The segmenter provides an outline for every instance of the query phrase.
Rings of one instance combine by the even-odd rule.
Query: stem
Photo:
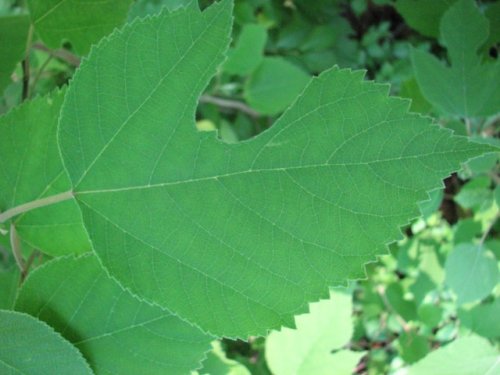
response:
[[[13,222],[10,226],[10,242],[12,251],[16,262],[20,270],[22,275],[25,273],[26,265],[22,255],[21,244],[14,225]]]
[[[22,63],[23,78],[22,99],[23,101],[28,99],[30,95],[30,88],[29,84],[30,80],[30,52],[33,33],[33,25],[30,25],[26,44],[25,57]]]
[[[216,105],[220,107],[234,110],[238,110],[245,113],[254,118],[260,117],[260,114],[240,101],[230,100],[213,96],[207,95],[203,95],[199,98],[201,103],[208,103]]]
[[[50,205],[67,200],[72,199],[74,196],[72,191],[66,191],[66,192],[43,198],[26,203],[12,208],[0,214],[0,223],[5,222],[13,217],[18,215],[32,210],[38,208]]]
[[[39,251],[35,249],[30,255],[25,265],[24,271],[21,274],[21,284],[25,280],[35,259],[40,253]]]
[[[382,287],[379,287],[376,289],[382,300],[387,309],[393,312],[395,316],[395,317],[402,326],[402,327],[405,332],[409,332],[411,329],[408,323],[393,307],[388,300],[384,290]]]
[[[72,66],[77,67],[80,65],[80,59],[79,57],[64,49],[51,50],[43,44],[39,43],[35,43],[32,48],[45,52],[54,57],[62,60]]]

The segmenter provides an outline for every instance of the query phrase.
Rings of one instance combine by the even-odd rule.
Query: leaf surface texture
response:
[[[140,301],[124,290],[105,273],[94,255],[86,255],[79,258],[67,257],[54,260],[33,272],[23,285],[16,303],[16,309],[38,317],[52,326],[79,349],[88,361],[96,374],[185,374],[198,367],[205,354],[210,348],[210,341],[214,339],[169,312]]]
[[[386,244],[400,237],[399,227],[420,214],[416,202],[428,199],[428,191],[441,187],[441,180],[459,167],[461,162],[492,149],[456,136],[431,124],[429,120],[407,112],[409,102],[387,96],[388,87],[363,81],[363,73],[334,68],[311,80],[304,91],[271,129],[245,143],[225,144],[209,133],[195,131],[195,112],[198,98],[225,57],[231,26],[231,2],[225,0],[204,10],[184,9],[133,23],[98,44],[76,74],[64,101],[59,128],[59,146],[94,249],[110,274],[137,296],[166,308],[211,333],[231,337],[265,334],[267,329],[293,324],[293,315],[307,310],[308,302],[328,297],[328,286],[363,276],[363,264],[386,252]]]

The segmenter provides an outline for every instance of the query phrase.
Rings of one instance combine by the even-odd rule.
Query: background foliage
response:
[[[185,346],[202,352],[211,348],[198,374],[309,374],[313,373],[352,374],[494,374],[500,372],[498,348],[500,336],[500,297],[498,262],[500,255],[500,198],[498,154],[489,154],[473,159],[445,181],[445,187],[432,192],[430,201],[420,203],[421,216],[404,228],[405,238],[391,245],[389,254],[366,266],[367,277],[331,291],[331,299],[312,304],[310,313],[296,317],[296,330],[285,328],[263,337],[250,337],[248,341],[224,339],[217,341],[178,319],[125,293],[98,267],[97,260],[89,254],[77,260],[82,273],[70,272],[76,263],[62,256],[70,246],[73,253],[85,253],[90,247],[84,232],[74,235],[79,213],[73,200],[20,217],[16,224],[26,265],[22,272],[16,267],[8,237],[0,235],[0,309],[11,310],[14,306],[19,313],[2,311],[1,338],[12,336],[11,330],[27,320],[33,340],[42,340],[63,358],[73,358],[74,371],[89,371],[80,353],[97,373],[121,373],[142,365],[140,360],[122,361],[120,370],[113,359],[157,339],[156,351],[138,353],[151,371],[187,373],[200,358],[186,358],[184,350],[164,361],[171,348],[181,348],[177,335],[188,334],[194,339]],[[500,3],[492,1],[361,0],[345,1],[259,0],[235,1],[231,48],[227,58],[203,94],[197,107],[197,126],[200,131],[218,130],[218,136],[229,144],[249,139],[271,127],[302,91],[310,78],[337,64],[342,68],[366,69],[367,78],[391,85],[390,93],[412,99],[411,111],[434,117],[440,126],[487,144],[500,145],[500,63],[498,59],[500,36]],[[67,190],[70,185],[46,150],[55,150],[57,120],[65,89],[54,91],[68,83],[92,45],[125,23],[161,11],[196,6],[191,1],[169,0],[104,1],[96,8],[79,8],[78,1],[67,1],[66,6],[54,6],[58,1],[28,1],[4,0],[0,5],[0,113],[10,113],[2,119],[4,128],[21,132],[1,132],[3,152],[14,144],[18,153],[30,152],[47,162],[43,171],[16,164],[19,159],[2,153],[2,162],[9,166],[1,179],[2,199],[47,196]],[[27,190],[11,193],[8,182],[24,167]],[[27,104],[33,111],[50,105],[51,113],[41,109],[37,120],[52,124],[48,129],[37,127],[37,121],[23,117]],[[16,358],[26,371],[23,356],[2,344],[0,358]],[[89,293],[101,302],[102,310],[96,311],[84,304]],[[35,299],[56,296],[59,303],[47,309]],[[120,305],[136,313],[113,315],[114,307]],[[41,226],[53,227],[55,235],[48,238],[39,231]],[[122,346],[117,352],[103,350],[119,340]],[[107,320],[105,331],[89,322]],[[32,273],[18,294],[18,287],[28,272]],[[173,333],[169,337],[154,337],[158,331]],[[48,140],[46,145],[30,140],[41,137]],[[202,0],[199,5],[204,9],[213,2]],[[98,280],[99,289],[87,287]],[[52,190],[37,194],[50,184]],[[59,286],[60,278],[66,277],[65,285]],[[40,318],[44,324],[23,313]]]

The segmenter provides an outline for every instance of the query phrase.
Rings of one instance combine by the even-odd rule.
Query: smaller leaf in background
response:
[[[227,73],[243,76],[250,74],[263,60],[263,53],[267,38],[267,32],[264,26],[256,24],[246,24],[242,29],[235,46],[229,49],[227,60],[222,66],[222,70]]]
[[[75,375],[93,373],[78,350],[46,324],[27,314],[11,311],[0,310],[0,336],[2,340],[0,347],[0,374],[70,374]]]
[[[114,28],[119,27],[125,22],[132,0],[103,0],[99,1],[55,0],[28,0],[27,2],[33,24],[37,33],[47,46],[54,49],[60,48],[63,42],[69,41],[77,54],[84,55],[88,53],[91,45],[96,43],[103,37],[112,32]]]
[[[227,357],[219,341],[213,341],[212,344],[212,350],[206,354],[207,356],[203,363],[203,367],[194,374],[202,375],[251,375],[250,371],[242,364],[234,360],[227,358]]]
[[[29,16],[25,15],[14,15],[10,16],[0,16],[0,96],[11,80],[11,76],[17,63],[19,63],[23,58],[26,51],[26,45],[28,37],[28,32],[30,23]]]
[[[0,265],[0,309],[6,309],[8,310],[13,308],[15,298],[16,298],[17,291],[20,281],[20,274],[19,269],[16,264],[11,263],[6,266]]]
[[[87,255],[79,258],[69,257],[55,259],[32,272],[23,284],[16,302],[16,310],[26,312],[37,316],[52,326],[81,351],[96,373],[137,374],[184,374],[198,367],[213,338],[167,311],[143,302],[135,298],[110,278],[93,255]]]
[[[414,332],[403,332],[398,339],[398,345],[401,356],[406,363],[411,364],[421,359],[427,355],[431,349],[429,341],[427,338]]]
[[[498,351],[485,339],[471,335],[473,336],[461,337],[448,345],[432,352],[420,361],[409,368],[409,375],[427,375],[431,374],[448,375],[492,375],[497,374],[500,367],[500,359]]]
[[[282,58],[276,57],[266,57],[249,78],[245,86],[245,97],[248,103],[256,110],[263,114],[271,115],[275,115],[285,110],[296,98],[302,91],[310,80],[310,78],[304,71],[292,64]]]
[[[466,183],[461,189],[459,193],[453,199],[462,207],[468,209],[477,209],[481,207],[486,205],[490,205],[492,200],[493,196],[492,190],[490,189],[491,181],[489,176],[479,176]]]
[[[493,3],[483,4],[488,6],[484,14],[489,21],[490,30],[489,37],[484,44],[483,48],[485,53],[488,54],[491,47],[500,42],[500,2],[491,2]]]
[[[417,307],[415,301],[406,299],[404,295],[406,293],[400,283],[392,283],[385,289],[385,296],[391,308],[398,314],[406,321],[415,320],[417,319]]]
[[[56,141],[57,123],[60,109],[64,96],[64,89],[25,103],[0,118],[0,170],[2,174],[0,181],[0,212],[42,198],[65,192],[71,189],[68,178],[63,167]],[[77,206],[72,199],[53,205],[39,208],[13,218],[18,233],[22,240],[48,254],[56,256],[74,253],[82,253],[91,249]]]
[[[418,315],[421,322],[432,328],[436,327],[440,322],[443,316],[443,309],[438,305],[430,303],[424,303],[418,307]]]
[[[402,15],[408,25],[419,32],[423,35],[437,38],[439,35],[439,23],[442,16],[445,12],[456,0],[396,0],[395,5],[396,10]]]
[[[497,262],[492,253],[481,246],[477,245],[464,243],[457,246],[447,258],[445,267],[446,275],[446,282],[457,295],[459,304],[477,301],[484,298],[490,294],[492,290],[497,284],[499,280],[499,274]]]
[[[494,191],[494,195],[497,206],[500,208],[500,185],[497,185]]]
[[[482,231],[481,223],[471,218],[460,219],[456,224],[453,229],[453,242],[455,245],[466,242],[472,242],[476,237],[481,235]]]
[[[419,246],[419,270],[423,272],[428,275],[432,282],[438,285],[442,284],[445,278],[445,274],[439,257],[439,244],[434,241],[420,241]]]
[[[429,193],[429,200],[424,201],[419,203],[419,208],[425,220],[436,212],[439,208],[443,199],[444,193],[443,189],[438,189]]]
[[[432,105],[426,100],[421,91],[415,78],[413,78],[402,83],[401,89],[399,93],[400,96],[411,99],[410,111],[423,114],[427,114],[432,110]]]
[[[273,331],[268,337],[266,343],[266,359],[271,370],[275,375],[324,374],[334,374],[338,375],[351,374],[364,353],[341,349],[350,342],[353,331],[352,312],[352,298],[349,294],[331,290],[330,299],[310,304],[310,313],[296,316],[296,330],[284,328],[280,331]]]
[[[458,312],[458,316],[462,325],[468,328],[474,332],[484,337],[494,339],[500,338],[500,325],[498,321],[500,314],[500,298],[497,297],[493,302],[485,303],[475,306],[469,309],[460,309]]]
[[[482,63],[477,52],[489,36],[489,23],[486,17],[482,15],[473,0],[460,0],[443,15],[440,28],[442,43],[447,48],[449,57],[451,61],[451,67],[446,66],[432,55],[421,50],[413,49],[411,53],[412,62],[417,80],[425,98],[439,109],[449,115],[466,117],[485,116],[497,113],[500,100],[500,62]]]

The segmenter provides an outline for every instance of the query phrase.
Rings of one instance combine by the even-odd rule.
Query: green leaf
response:
[[[249,78],[245,85],[245,98],[251,107],[263,114],[272,115],[278,114],[286,109],[295,99],[309,82],[310,78],[304,71],[280,57],[266,57]]]
[[[71,186],[62,164],[56,141],[57,124],[60,110],[64,96],[64,91],[58,91],[47,96],[37,98],[18,107],[0,118],[0,212],[43,198],[70,190]],[[90,246],[77,205],[73,199],[57,204],[36,209],[14,218],[13,222],[20,237],[30,245],[54,256],[72,253],[81,253],[89,250]]]
[[[91,45],[96,43],[103,37],[112,32],[114,28],[124,24],[132,0],[110,0],[90,1],[68,0],[28,0],[27,3],[35,30],[46,45],[51,48],[59,48],[65,40],[70,42],[75,52],[81,55],[87,54]]]
[[[20,281],[20,275],[19,268],[14,264],[6,268],[0,266],[0,309],[6,309],[8,310],[13,308],[15,298],[16,298],[17,291]]]
[[[485,116],[497,113],[500,100],[500,85],[497,84],[500,79],[500,62],[482,63],[477,53],[478,49],[486,40],[488,36],[488,21],[481,13],[473,0],[460,0],[447,11],[441,21],[441,36],[443,45],[447,48],[451,63],[450,67],[444,65],[432,55],[421,50],[413,49],[411,53],[412,62],[418,83],[425,98],[439,109],[450,115],[466,117]]]
[[[208,354],[207,352],[207,357],[203,363],[203,367],[196,373],[203,375],[249,375],[251,374],[245,366],[238,362],[234,360],[227,358],[223,350],[219,341],[214,341],[212,344],[212,349]]]
[[[214,337],[209,336],[167,311],[140,301],[124,290],[105,273],[94,255],[86,255],[79,258],[67,257],[54,260],[32,272],[23,285],[16,303],[16,310],[23,311],[36,316],[53,327],[80,350],[96,373],[111,374],[185,374],[199,366]]]
[[[132,23],[100,43],[82,64],[66,94],[59,125],[60,149],[94,249],[111,275],[141,298],[164,307],[213,334],[234,337],[264,334],[268,329],[293,324],[293,315],[306,311],[308,303],[328,296],[327,286],[363,276],[363,264],[386,252],[386,244],[401,237],[399,227],[420,214],[416,202],[428,199],[427,191],[443,186],[441,180],[466,160],[494,148],[474,143],[430,124],[429,120],[407,112],[409,102],[387,96],[388,87],[363,81],[363,73],[335,68],[312,80],[297,101],[269,130],[248,141],[234,144],[223,143],[211,132],[196,132],[194,119],[198,98],[224,57],[231,28],[231,3],[223,0],[202,12],[187,9]]]
[[[439,306],[434,304],[426,303],[419,306],[418,311],[418,315],[421,322],[425,324],[429,327],[432,328],[436,327],[440,323],[443,316],[443,309]]]
[[[470,336],[466,337],[461,337],[448,345],[432,352],[422,360],[409,368],[409,375],[427,375],[431,374],[450,375],[490,375],[497,374],[500,367],[499,352],[486,340],[476,336]]]
[[[353,331],[352,314],[352,295],[339,292],[331,292],[330,299],[311,304],[309,314],[301,315],[296,317],[296,330],[284,328],[279,332],[273,330],[266,340],[266,360],[272,372],[277,375],[324,374],[348,375],[352,373],[356,365],[364,354],[364,352],[355,352],[348,350],[341,350],[332,354],[332,350],[340,349],[350,342]]]
[[[28,32],[30,23],[29,16],[25,15],[14,15],[10,16],[0,16],[0,96],[11,81],[11,75],[13,72],[15,67],[23,58],[26,52],[26,45],[28,37]]]
[[[481,246],[477,245],[463,243],[457,246],[447,258],[445,267],[446,275],[446,282],[458,296],[458,303],[462,304],[479,300],[489,295],[499,280],[499,274],[497,262],[492,254]]]
[[[396,9],[404,18],[408,25],[419,32],[423,35],[437,38],[439,35],[439,25],[441,18],[445,12],[456,0],[396,0],[395,5]]]
[[[485,48],[487,53],[489,49],[500,41],[500,3],[498,2],[488,3],[488,8],[486,9],[485,14],[489,21],[490,31],[488,40],[485,42],[483,47]]]
[[[267,31],[263,26],[255,24],[248,24],[244,25],[234,48],[229,49],[228,54],[228,58],[222,67],[222,70],[230,74],[235,74],[244,76],[249,74],[260,64],[263,59],[263,53],[267,38]]]
[[[402,316],[405,321],[416,320],[417,318],[417,307],[415,301],[404,299],[404,291],[400,283],[391,283],[387,288],[385,292],[388,302],[393,309],[400,315]]]
[[[80,353],[68,342],[64,339],[50,327],[44,323],[27,314],[11,311],[0,310],[0,336],[2,340],[0,347],[0,374],[20,374],[33,375],[38,374],[42,375],[47,374],[91,374],[92,372]]]
[[[500,326],[498,323],[498,318],[500,315],[500,298],[497,297],[493,302],[481,304],[474,307],[469,310],[461,309],[459,310],[458,314],[461,324],[476,333],[484,337],[489,338],[496,339],[500,338]]]
[[[413,78],[402,83],[401,88],[399,95],[403,97],[408,98],[412,100],[410,109],[411,111],[423,114],[427,114],[432,110],[432,106],[423,96],[421,91],[415,78]]]
[[[430,350],[430,344],[427,338],[421,335],[419,335],[413,332],[403,332],[398,339],[398,345],[400,349],[402,359],[406,362],[410,364],[416,362],[424,357]]]
[[[479,176],[468,182],[461,188],[459,193],[453,198],[458,204],[464,208],[478,208],[491,201],[493,196],[493,192],[490,188],[491,182],[489,176]]]

